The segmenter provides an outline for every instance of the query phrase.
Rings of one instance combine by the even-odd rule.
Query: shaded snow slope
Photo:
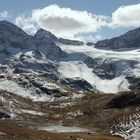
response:
[[[83,62],[77,61],[70,61],[66,62],[60,62],[59,68],[58,70],[61,74],[63,77],[68,78],[74,78],[79,77],[87,81],[88,82],[94,87],[98,90],[106,93],[116,93],[121,91],[125,91],[128,90],[129,83],[128,82],[125,78],[126,77],[122,76],[115,78],[111,80],[102,79],[95,75],[92,71],[92,69],[87,67]]]

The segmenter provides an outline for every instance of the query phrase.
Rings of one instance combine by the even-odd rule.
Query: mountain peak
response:
[[[25,36],[27,35],[24,31],[12,23],[5,20],[1,20],[3,21],[0,21],[0,32],[12,32],[13,34],[17,33]]]
[[[55,35],[50,32],[43,29],[40,29],[36,32],[35,37],[39,38],[43,38],[44,37],[56,42],[57,40],[58,42],[58,39]]]
[[[1,49],[4,48],[10,47],[19,48],[24,48],[23,42],[25,42],[25,41],[28,37],[28,35],[21,29],[15,25],[5,20],[1,21],[0,22],[0,45]]]

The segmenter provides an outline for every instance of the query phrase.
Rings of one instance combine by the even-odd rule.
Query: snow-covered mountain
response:
[[[59,38],[54,35],[50,32],[42,29],[38,30],[34,36],[29,35],[13,24],[6,21],[0,21],[0,119],[13,119],[18,124],[15,120],[20,120],[20,124],[26,124],[37,131],[38,126],[45,128],[43,123],[60,123],[57,127],[62,125],[77,125],[87,127],[88,131],[108,134],[121,136],[127,139],[138,140],[139,134],[139,106],[140,72],[140,51],[139,42],[140,30],[136,29],[125,34],[119,37],[108,40],[96,42],[96,44],[74,40]],[[109,93],[117,93],[119,94],[107,94]],[[0,130],[5,130],[1,126]],[[125,92],[125,91],[133,90],[129,92]],[[123,92],[122,94],[117,92]],[[85,135],[90,135],[86,133]],[[72,137],[67,137],[68,139]]]
[[[33,36],[27,34],[16,26],[6,21],[0,21],[0,60],[1,66],[0,71],[1,75],[9,74],[16,79],[16,83],[18,84],[18,74],[23,75],[29,75],[29,74],[38,76],[42,75],[46,75],[47,79],[51,80],[55,83],[60,84],[80,90],[88,90],[97,92],[99,91],[107,93],[117,93],[117,92],[130,90],[131,88],[135,88],[139,89],[139,84],[138,80],[140,73],[140,50],[138,45],[140,30],[138,29],[129,32],[117,38],[111,39],[111,40],[98,42],[94,45],[88,45],[84,42],[58,38],[50,32],[45,30],[41,29]],[[111,47],[116,48],[117,46],[113,47],[113,45],[110,46],[109,50],[103,50],[106,49],[103,42],[112,42],[113,39],[115,42],[119,41],[118,48],[126,49],[126,51],[113,51]],[[127,42],[133,43],[131,48],[130,43],[127,49]],[[98,47],[100,43],[103,46]],[[124,42],[122,44],[120,40]],[[115,45],[118,43],[114,43]]]

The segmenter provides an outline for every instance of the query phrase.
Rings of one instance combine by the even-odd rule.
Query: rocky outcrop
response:
[[[69,78],[65,78],[67,79],[62,79],[61,82],[62,84],[67,85],[73,88],[75,88],[79,90],[91,91],[95,91],[96,90],[92,87],[94,86],[91,86],[88,82],[83,79],[79,78],[75,78],[71,79]]]
[[[41,55],[43,55],[47,58],[51,59],[52,60],[59,60],[60,58],[65,56],[65,52],[62,51],[61,48],[56,45],[55,42],[54,42],[51,40],[45,37],[43,38],[37,38],[36,43],[35,41],[36,50],[34,52],[36,56],[37,56],[39,53],[42,58],[43,56]]]
[[[121,75],[130,76],[131,73],[132,75],[132,69],[134,69],[136,64],[138,64],[138,61],[134,60],[119,59],[115,58],[109,58],[111,57],[105,58],[95,58],[87,57],[84,61],[88,66],[89,67],[93,69],[93,73],[94,73],[99,77],[102,79],[113,79],[113,78],[121,76]]]
[[[112,38],[113,39],[108,39],[100,41],[98,41],[95,45],[96,48],[108,50],[128,50],[126,51],[133,49],[139,49],[140,47],[140,28],[136,28],[138,29],[132,30],[130,31],[125,34],[118,37]]]
[[[11,118],[8,114],[1,112],[0,113],[0,119],[10,119]]]
[[[57,42],[58,40],[58,38],[50,32],[42,29],[41,29],[37,31],[35,35],[35,37],[39,39],[46,38],[52,41],[53,42]]]
[[[128,76],[125,78],[129,81],[130,85],[129,88],[132,90],[140,90],[140,77],[132,76]]]
[[[67,39],[59,38],[59,42],[66,45],[72,45],[79,46],[84,45],[84,42],[75,40],[71,40]]]

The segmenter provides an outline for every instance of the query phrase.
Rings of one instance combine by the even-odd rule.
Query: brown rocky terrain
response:
[[[3,140],[23,140],[27,139],[36,140],[45,140],[49,139],[54,140],[60,139],[59,140],[69,139],[76,140],[83,139],[88,140],[95,139],[104,140],[109,139],[113,140],[122,139],[118,137],[111,137],[112,133],[114,136],[119,130],[123,131],[123,129],[117,125],[121,122],[126,124],[133,120],[133,121],[140,118],[135,117],[139,115],[139,96],[140,96],[138,91],[133,92],[119,93],[118,95],[112,94],[103,94],[89,93],[85,94],[85,96],[74,99],[70,99],[58,100],[51,102],[35,102],[29,99],[25,99],[5,91],[0,91],[0,119],[1,117],[0,126],[0,131],[1,133],[0,138]],[[81,128],[85,128],[89,131],[77,132],[67,132],[63,133],[61,132],[57,132],[57,130],[49,132],[50,131],[37,130],[41,127],[47,126],[58,125],[74,128],[73,127]],[[137,115],[133,117],[133,115]]]

